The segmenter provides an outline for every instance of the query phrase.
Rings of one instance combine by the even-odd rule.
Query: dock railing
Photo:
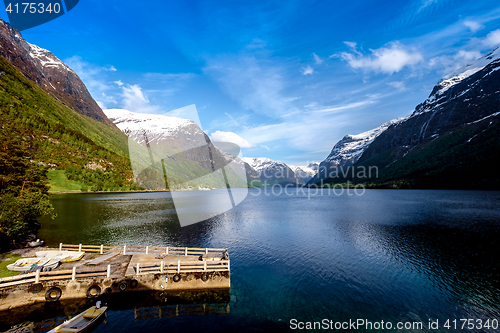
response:
[[[60,251],[79,251],[103,254],[107,252],[118,252],[122,254],[138,254],[143,253],[147,254],[168,255],[175,255],[196,256],[227,252],[227,249],[217,248],[200,248],[178,247],[169,247],[147,246],[116,246],[94,245],[82,245],[66,244],[60,243],[59,248]]]
[[[147,273],[180,273],[203,272],[226,271],[230,270],[230,260],[199,261],[180,261],[179,259],[177,263],[167,263],[163,262],[157,263],[138,263],[134,268],[136,274]]]
[[[0,279],[0,289],[28,283],[36,283],[53,280],[75,280],[79,278],[96,277],[101,276],[110,277],[110,264],[106,267],[100,268],[93,268],[89,269],[87,268],[77,269],[74,266],[72,270],[57,270],[45,272],[38,270],[34,272]]]
[[[160,247],[138,246],[119,246],[73,245],[60,243],[59,250],[66,250],[98,253],[102,254],[112,252],[118,252],[122,254],[141,254],[176,255],[195,256],[206,255],[215,257],[227,251],[227,249],[207,248]],[[65,280],[92,277],[110,277],[111,269],[111,264],[106,267],[95,267],[89,268],[75,267],[71,270],[56,270],[45,272],[39,270],[35,272],[0,279],[0,289],[28,283],[36,283],[53,280]],[[163,261],[152,263],[139,263],[134,268],[135,274],[156,273],[181,273],[230,271],[230,262],[227,258],[226,260],[212,260],[196,261],[190,260],[186,261],[168,262]]]

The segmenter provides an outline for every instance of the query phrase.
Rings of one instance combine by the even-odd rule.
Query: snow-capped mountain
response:
[[[259,173],[248,164],[241,159],[221,150],[219,150],[222,155],[228,162],[231,161],[237,164],[237,165],[241,165],[245,169],[246,173],[247,181],[250,185],[255,186],[259,186],[260,184],[260,177]]]
[[[391,124],[382,131],[366,132],[376,134],[373,139],[367,134],[365,141],[360,141],[359,150],[353,149],[352,154],[340,152],[349,145],[340,141],[327,159],[339,164],[350,159],[342,157],[355,157],[354,164],[356,171],[376,167],[377,171],[374,175],[347,173],[336,181],[370,182],[376,184],[390,184],[386,186],[464,188],[496,188],[498,181],[494,167],[500,158],[500,148],[498,137],[500,130],[500,48],[496,48],[481,58],[446,76],[435,86],[427,99],[416,107],[414,111],[407,117]],[[314,184],[326,178],[321,169],[329,170],[323,161],[318,174],[308,184]]]
[[[347,135],[335,144],[331,152],[325,160],[320,163],[317,170],[312,177],[311,183],[317,183],[351,166],[356,163],[364,152],[375,139],[392,125],[401,122],[405,118],[398,118],[385,123],[376,128],[357,135]]]
[[[371,143],[377,137],[390,126],[403,120],[403,118],[398,118],[385,123],[376,128],[357,135],[347,135],[336,144],[329,155],[324,162],[328,162],[331,166],[346,167],[353,165],[359,159],[362,154]]]
[[[419,104],[411,114],[405,118],[393,120],[373,130],[354,136],[347,135],[334,146],[330,155],[320,165],[318,173],[308,184],[315,184],[332,176],[332,170],[351,166],[376,165],[382,174],[388,173],[387,179],[410,172],[435,165],[444,170],[447,163],[456,163],[466,152],[460,153],[459,144],[469,144],[476,136],[486,132],[500,117],[500,48],[496,48],[481,58],[443,77],[433,89],[429,96],[423,103]],[[472,126],[469,137],[456,139],[450,147],[446,137],[440,146],[432,147],[432,153],[423,153],[436,140],[442,136],[448,136]],[[395,163],[405,157],[412,158],[414,151],[426,156],[426,161],[414,161],[402,167]],[[455,156],[438,159],[438,155],[445,155],[451,147]],[[482,121],[487,124],[478,132],[477,127]],[[389,166],[395,170],[389,172]],[[413,157],[417,160],[421,157]]]
[[[239,178],[240,173],[231,173],[231,169],[226,168],[226,173],[232,187],[245,187],[248,182],[244,179],[245,169],[244,162],[217,148],[213,145],[209,138],[194,121],[175,117],[153,114],[143,114],[121,109],[108,109],[104,111],[108,118],[124,133],[129,137],[129,146],[131,163],[138,183],[145,186],[149,182],[154,188],[160,188],[163,178],[160,174],[166,173],[168,184],[171,189],[202,188],[220,188],[226,186],[218,170],[231,163],[232,170],[240,166],[244,176]],[[255,179],[255,170],[246,170],[249,180]],[[152,175],[148,168],[156,168],[157,172]],[[131,143],[130,139],[137,144]]]
[[[49,51],[27,42],[23,38],[20,32],[10,26],[10,24],[0,19],[0,55],[21,71],[27,78],[34,82],[41,88],[53,96],[58,100],[80,113],[112,126],[112,124],[106,117],[99,106],[91,96],[84,84],[75,72]]]
[[[423,103],[419,104],[411,114],[400,122],[395,124],[379,135],[365,151],[358,161],[362,161],[382,152],[398,147],[395,157],[397,159],[401,158],[420,145],[433,140],[460,127],[473,123],[481,119],[485,119],[500,111],[500,48],[496,48],[484,56],[464,67],[444,77],[433,89],[429,97]]]
[[[204,133],[194,121],[180,118],[154,114],[147,114],[137,113],[121,109],[107,109],[103,111],[109,119],[124,133],[138,143],[141,144],[147,139],[149,143],[158,143],[167,140],[183,141],[192,147],[194,139],[201,139],[200,145],[206,145]]]
[[[313,163],[310,163],[306,166],[297,166],[289,165],[290,169],[294,171],[295,175],[301,179],[306,183],[313,177],[314,177],[317,172],[319,165],[319,163],[315,162],[311,162]]]
[[[241,160],[247,163],[255,170],[259,173],[260,178],[262,182],[266,182],[268,185],[277,184],[285,184],[290,183],[299,184],[303,184],[303,181],[295,175],[294,171],[288,166],[284,163],[267,158],[250,158],[246,157]]]

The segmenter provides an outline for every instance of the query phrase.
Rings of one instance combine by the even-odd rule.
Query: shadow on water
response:
[[[108,308],[106,319],[96,327],[94,327],[94,332],[104,331],[109,332],[131,331],[142,332],[167,330],[177,332],[183,332],[190,331],[198,325],[200,330],[213,332],[230,330],[258,332],[265,327],[275,331],[284,331],[283,325],[269,323],[265,321],[252,327],[247,327],[244,318],[227,318],[230,311],[228,290],[211,290],[213,291],[185,292],[177,293],[173,296],[163,292],[140,292],[104,295],[97,299],[87,299],[69,300],[50,303],[39,303],[6,311],[0,312],[0,331],[8,330],[13,326],[22,323],[32,323],[34,332],[45,332],[57,326],[95,304],[96,300],[101,300]]]

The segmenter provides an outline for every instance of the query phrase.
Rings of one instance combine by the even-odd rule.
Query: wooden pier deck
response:
[[[31,273],[0,279],[0,310],[40,301],[57,301],[61,298],[94,298],[106,293],[153,290],[182,290],[221,289],[230,288],[230,263],[226,249],[132,246],[74,245],[60,244],[59,250],[66,251],[85,251],[84,257],[79,261],[64,263],[55,270],[47,272],[38,271]]]

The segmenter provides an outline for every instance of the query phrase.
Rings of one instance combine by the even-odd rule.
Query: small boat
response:
[[[31,267],[37,265],[37,266],[41,266],[47,263],[48,263],[49,259],[37,258],[22,258],[20,259],[19,259],[15,262],[9,265],[7,265],[7,269],[11,270],[12,271],[19,271],[21,272],[29,270]]]
[[[49,251],[42,251],[36,252],[36,256],[39,258],[48,258],[52,259],[57,260],[62,263],[77,261],[83,258],[85,252],[75,251],[60,251],[53,250]]]
[[[97,305],[90,308],[51,330],[47,333],[79,332],[83,332],[88,329],[98,321],[105,313],[107,309],[107,306],[100,307],[100,300]]]
[[[46,269],[54,269],[59,265],[59,261],[49,258],[40,258],[23,258],[19,259],[14,263],[7,266],[7,270],[23,272],[30,270],[36,266]],[[35,271],[36,269],[32,270]]]

